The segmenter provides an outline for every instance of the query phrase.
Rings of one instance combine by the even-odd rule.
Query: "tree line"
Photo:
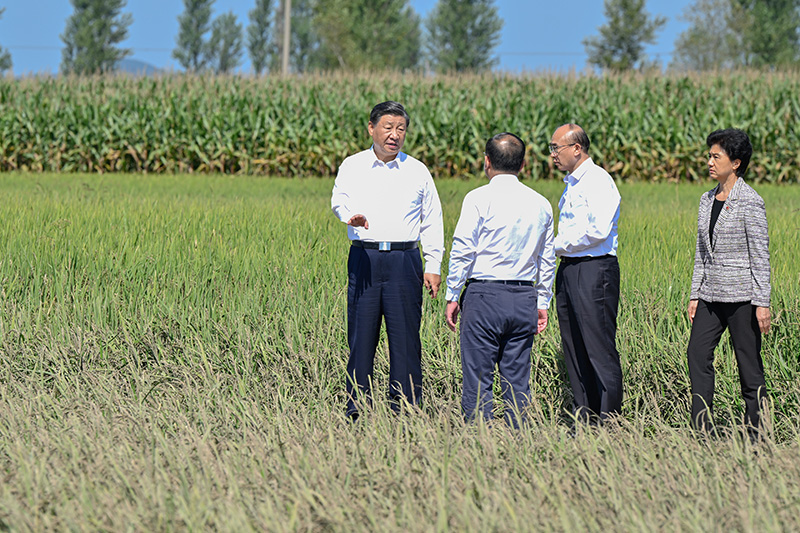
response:
[[[424,21],[405,0],[292,0],[290,4],[288,54],[290,70],[296,73],[337,70],[402,70],[419,69],[438,72],[479,72],[489,70],[499,63],[495,51],[504,25],[493,0],[438,0]],[[800,0],[693,0],[680,17],[690,26],[677,38],[669,69],[702,71],[752,67],[782,68],[800,63]],[[281,70],[286,0],[255,0],[245,28],[232,11],[212,17],[214,0],[183,0],[184,11],[178,16],[179,30],[172,56],[186,72],[230,73],[241,66],[246,51],[255,74],[275,73]],[[127,37],[133,17],[123,11],[128,0],[70,0],[74,9],[63,34],[61,73],[88,74],[111,71],[133,50],[119,46]],[[604,0],[605,21],[598,27],[598,33],[583,40],[589,64],[610,71],[645,70],[663,66],[647,57],[644,45],[657,43],[657,35],[667,23],[666,17],[649,15],[645,0]],[[0,46],[0,74],[13,66],[9,52]]]

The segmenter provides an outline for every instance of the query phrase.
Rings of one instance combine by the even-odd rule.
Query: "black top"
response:
[[[713,235],[714,229],[716,222],[725,202],[715,198],[713,203],[712,208],[709,227],[709,240],[713,243]]]

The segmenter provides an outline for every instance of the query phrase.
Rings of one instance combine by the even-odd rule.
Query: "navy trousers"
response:
[[[741,391],[745,404],[744,422],[752,433],[756,433],[760,425],[760,407],[766,396],[765,380],[761,355],[761,335],[755,312],[756,307],[749,302],[733,303],[707,302],[700,299],[693,322],[687,353],[692,396],[691,409],[691,423],[694,428],[709,431],[713,430],[712,407],[714,394],[715,374],[713,363],[715,350],[725,329],[729,330],[739,370]]]
[[[622,375],[620,359],[615,342],[620,288],[620,272],[617,257],[609,255],[595,258],[562,258],[556,276],[556,303],[566,367],[574,397],[574,413],[579,420],[588,421],[599,415],[601,420],[621,412],[623,394]]]
[[[462,407],[465,417],[469,420],[481,415],[485,420],[492,420],[494,369],[498,367],[503,400],[506,405],[505,418],[512,426],[518,427],[519,422],[515,412],[523,412],[530,403],[530,378],[531,366],[530,353],[537,326],[537,290],[530,286],[513,286],[491,283],[469,283],[461,298],[462,316],[460,331],[460,338],[463,380]]]
[[[419,332],[422,310],[423,267],[419,249],[382,251],[351,246],[348,261],[348,339],[350,350],[347,369],[347,416],[357,416],[362,399],[368,404],[371,400],[371,381],[382,319],[385,319],[390,358],[389,397],[392,409],[396,411],[400,408],[399,398],[404,398],[411,403],[419,405],[422,394],[421,344]]]

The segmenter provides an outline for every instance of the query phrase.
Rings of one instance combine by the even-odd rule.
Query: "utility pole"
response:
[[[291,0],[284,0],[284,14],[283,35],[282,58],[282,74],[284,77],[289,75],[289,56],[291,27]]]

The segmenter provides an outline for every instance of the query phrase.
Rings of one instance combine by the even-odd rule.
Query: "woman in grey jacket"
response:
[[[692,395],[691,410],[691,426],[702,431],[713,431],[712,407],[714,390],[714,351],[725,329],[729,330],[739,369],[741,389],[745,404],[744,422],[751,437],[756,437],[760,426],[760,409],[766,395],[761,349],[761,334],[770,331],[770,273],[767,219],[763,200],[743,179],[753,151],[746,132],[736,129],[713,131],[707,138],[709,174],[719,182],[714,189],[702,195],[699,207],[696,252],[688,314],[692,327],[687,353]]]

